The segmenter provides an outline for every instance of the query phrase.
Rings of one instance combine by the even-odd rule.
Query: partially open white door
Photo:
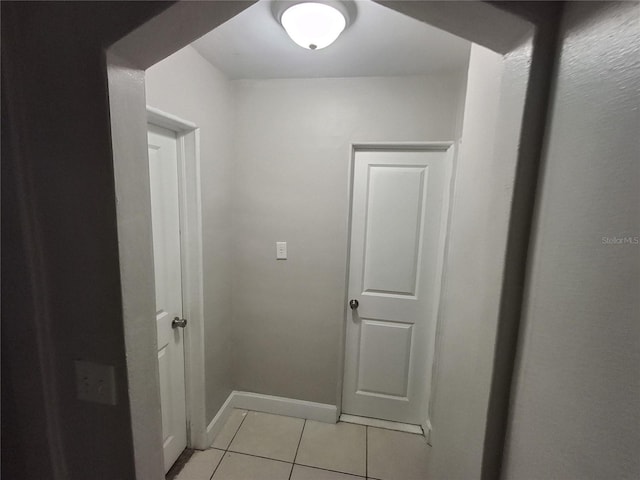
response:
[[[164,462],[165,474],[187,445],[186,426],[184,351],[183,341],[184,337],[182,317],[182,292],[178,171],[176,134],[169,130],[149,124],[148,136],[150,181],[155,279],[157,334],[161,398]]]
[[[449,176],[452,147],[445,146],[438,150],[376,150],[355,152],[348,297],[353,305],[348,314],[346,336],[345,368],[342,413],[412,424],[424,424],[426,414],[436,312],[440,278],[439,261],[442,249],[443,198]]]

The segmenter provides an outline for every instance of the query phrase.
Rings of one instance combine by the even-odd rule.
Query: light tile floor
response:
[[[211,449],[194,453],[175,480],[360,480],[364,479],[387,480],[425,480],[429,449],[424,436],[346,423],[330,424],[289,417],[235,409],[214,441]]]

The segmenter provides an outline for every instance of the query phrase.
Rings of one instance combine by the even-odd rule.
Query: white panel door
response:
[[[343,389],[343,413],[413,424],[424,424],[429,393],[427,380],[431,366],[436,307],[440,281],[439,264],[442,248],[443,198],[451,160],[450,151],[357,151],[355,155],[348,296],[360,304],[356,309],[349,308],[346,335],[345,370]]]
[[[149,124],[148,131],[149,162],[155,278],[157,334],[160,381],[165,474],[169,470],[182,451],[186,448],[186,421],[183,328],[172,324],[173,320],[182,318],[182,293],[179,198],[177,148],[175,132]]]

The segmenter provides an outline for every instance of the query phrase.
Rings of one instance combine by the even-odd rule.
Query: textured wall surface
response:
[[[25,461],[15,478],[50,478],[56,470],[61,478],[133,478],[134,470],[123,336],[113,175],[103,48],[162,7],[150,3],[2,3],[3,125],[10,123],[13,144],[9,180],[17,190],[11,198],[20,210],[12,223],[20,232],[16,263],[3,264],[3,277],[12,279],[15,294],[2,309],[15,314],[11,323],[21,342],[11,365],[14,422],[25,437],[14,439]],[[638,476],[639,368],[638,247],[631,244],[603,244],[603,240],[638,236],[638,44],[638,5],[587,2],[568,5],[546,170],[543,177],[524,334],[506,464],[507,478],[621,478]],[[322,350],[340,319],[323,315],[316,307],[321,301],[307,298],[295,317],[268,304],[267,312],[253,308],[237,339],[248,356],[235,362],[245,388],[256,385],[270,393],[331,402],[323,387],[336,384],[323,375],[335,366],[335,351]],[[250,220],[278,208],[273,192],[257,191],[257,213],[243,205],[233,206],[246,215],[237,226],[251,231],[237,264],[252,262],[252,255],[272,259],[275,239],[301,238],[310,222],[303,217],[289,223],[294,233]],[[72,360],[78,356],[117,366],[120,404],[112,409],[76,402]],[[300,202],[299,189],[304,186],[305,198],[325,196],[310,174],[319,171],[324,158],[315,159],[311,169],[285,158],[292,168],[278,177],[272,188],[291,193],[284,198]],[[319,258],[301,267],[331,273],[314,277],[316,291],[335,292],[334,250],[327,247]],[[297,284],[287,277],[288,265],[272,275],[266,262],[254,262],[274,290]],[[251,332],[256,326],[277,352],[286,350],[287,363],[278,360],[263,367],[264,343]],[[277,175],[258,160],[266,158],[260,146],[248,147],[254,169],[247,177]],[[327,204],[314,211],[318,218],[346,203],[346,180]],[[356,128],[360,140],[406,140],[390,126],[372,139]],[[463,471],[468,462],[449,454],[448,463],[461,468],[447,472],[449,478]],[[32,325],[46,325],[46,348],[32,334]],[[282,128],[273,128],[276,139],[265,136],[262,143],[277,142],[288,147]],[[301,89],[290,106],[304,111],[305,90]],[[473,349],[455,361],[466,368],[474,363]],[[333,125],[319,125],[311,121],[295,126],[308,132]],[[463,424],[452,425],[454,438],[469,436]],[[259,130],[279,117],[266,110]],[[3,348],[3,418],[7,410]],[[318,370],[304,367],[304,361],[316,355]],[[277,110],[282,102],[264,100],[265,109]],[[321,379],[319,390],[308,389],[314,374]],[[302,258],[295,240],[291,246],[291,259]],[[283,303],[290,301],[292,289],[276,295]],[[257,376],[241,375],[247,365],[257,368]],[[39,311],[32,312],[20,307],[35,300]],[[394,111],[366,109],[361,111],[381,116]],[[248,293],[261,292],[265,285],[249,285]],[[344,236],[344,223],[330,231]],[[50,356],[23,355],[40,349]],[[56,424],[46,425],[45,410]],[[262,383],[275,370],[271,385]],[[319,333],[306,344],[299,339]],[[6,146],[3,137],[3,183]]]
[[[486,407],[488,398],[500,289],[500,278],[508,218],[509,192],[497,186],[513,175],[514,166],[511,158],[496,159],[494,144],[500,111],[500,98],[504,68],[502,56],[475,44],[471,48],[461,141],[456,170],[439,318],[435,378],[431,412],[433,449],[430,466],[432,478],[471,478],[479,472]],[[503,200],[498,211],[495,207],[496,195]]]
[[[38,479],[131,479],[135,474],[123,324],[123,308],[121,295],[113,163],[111,147],[108,97],[103,47],[169,5],[152,2],[88,3],[52,2],[2,2],[3,213],[3,255],[11,256],[11,262],[2,264],[3,296],[2,352],[3,478]],[[76,397],[75,358],[115,366],[118,405],[108,406],[79,401]],[[5,232],[5,186],[8,181],[14,194],[11,226],[20,230]],[[11,454],[5,457],[4,415],[10,416],[17,429]],[[5,132],[10,136],[13,148],[5,157]],[[6,285],[11,284],[13,295],[4,297]],[[12,343],[11,351],[4,348],[7,339]]]
[[[547,478],[580,479],[640,478],[640,298],[638,294],[640,286],[640,146],[638,135],[640,124],[640,6],[634,2],[569,2],[566,6],[554,98],[531,255],[530,275],[524,313],[524,322],[503,477],[521,480]]]
[[[420,77],[350,78],[247,81],[236,82],[238,104],[233,198],[234,232],[233,302],[234,314],[234,378],[239,389],[331,404],[336,404],[340,353],[339,339],[343,325],[347,245],[349,142],[439,141],[455,139],[458,104],[463,92],[465,73],[451,75]],[[275,261],[276,240],[288,241],[289,260]]]
[[[191,47],[186,47],[146,71],[146,104],[194,123],[200,128],[203,255],[206,409],[207,422],[210,422],[232,390],[231,367],[231,186],[231,170],[233,158],[233,133],[232,128],[235,111],[233,88],[229,81],[213,66],[205,60]]]

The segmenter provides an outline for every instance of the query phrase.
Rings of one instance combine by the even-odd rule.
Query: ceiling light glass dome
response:
[[[285,10],[281,17],[280,21],[286,32],[295,43],[304,48],[311,50],[322,49],[333,43],[346,27],[346,18],[338,9],[326,4],[310,2],[304,2],[292,6]]]

